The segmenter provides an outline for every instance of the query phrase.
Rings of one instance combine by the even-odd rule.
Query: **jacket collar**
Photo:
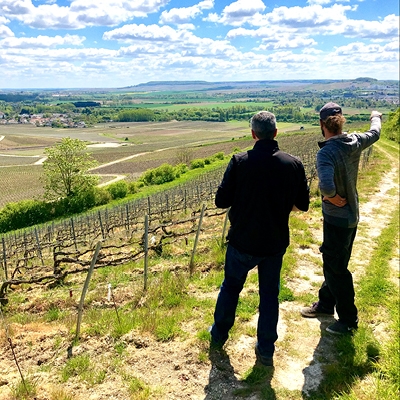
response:
[[[255,149],[267,151],[275,151],[279,150],[278,142],[275,140],[265,139],[261,139],[256,141],[253,148]]]
[[[349,136],[345,133],[344,133],[337,135],[333,136],[328,139],[323,141],[319,141],[318,144],[320,148],[324,147],[328,142],[332,142],[338,140],[344,139],[346,142],[346,140],[348,137]]]

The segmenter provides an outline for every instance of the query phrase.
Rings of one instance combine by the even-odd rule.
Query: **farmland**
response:
[[[369,77],[350,80],[232,82],[151,82],[124,88],[104,90],[71,90],[6,92],[1,96],[0,106],[0,208],[8,203],[42,196],[43,190],[40,179],[45,148],[54,145],[66,136],[85,141],[89,152],[99,165],[91,173],[99,175],[101,184],[105,184],[117,177],[130,181],[136,179],[145,171],[165,163],[176,164],[179,160],[179,154],[183,151],[192,159],[208,157],[222,151],[226,156],[237,150],[242,150],[252,145],[248,118],[260,109],[268,109],[276,112],[278,123],[278,140],[282,149],[301,156],[305,153],[302,147],[314,147],[319,137],[317,109],[327,101],[333,100],[342,104],[348,123],[345,128],[350,131],[361,130],[368,121],[370,109],[377,108],[386,115],[397,108],[398,102],[398,81],[378,81]],[[301,136],[314,135],[312,141],[304,144],[291,133]],[[121,122],[122,117],[130,121]]]
[[[40,180],[42,169],[40,163],[46,147],[53,145],[63,137],[80,138],[88,143],[88,151],[99,164],[91,173],[102,175],[125,175],[128,180],[134,180],[145,171],[165,163],[177,164],[177,154],[181,148],[190,153],[191,158],[204,158],[221,151],[228,155],[235,149],[245,149],[253,143],[247,122],[237,122],[217,123],[202,121],[176,121],[160,123],[153,122],[141,123],[114,123],[110,125],[101,125],[90,128],[69,130],[18,124],[12,125],[0,125],[0,135],[5,137],[0,142],[0,170],[2,178],[0,185],[0,207],[10,202],[40,197],[43,193],[43,186]],[[289,132],[300,128],[298,124],[280,123],[281,130]],[[113,179],[113,176],[106,176],[102,182]]]

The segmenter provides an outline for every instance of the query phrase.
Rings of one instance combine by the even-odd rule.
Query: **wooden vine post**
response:
[[[4,237],[2,237],[3,255],[3,263],[5,278],[6,282],[8,280],[8,276],[7,261],[6,246]]]
[[[148,271],[148,241],[149,221],[149,217],[146,213],[145,218],[145,228],[143,244],[144,246],[144,291],[148,290],[147,289]]]
[[[227,225],[229,218],[229,212],[230,208],[229,207],[226,211],[224,222],[222,233],[221,240],[221,248],[224,243],[226,235],[226,231]]]
[[[101,241],[99,241],[96,246],[95,251],[93,256],[83,288],[82,292],[78,309],[78,314],[76,330],[75,339],[76,343],[79,339],[81,322],[82,318],[83,309],[84,301],[88,288],[93,271],[96,263],[97,259],[101,246]]]
[[[194,259],[197,246],[200,233],[205,209],[205,204],[203,204],[202,207],[200,216],[199,220],[199,224],[197,230],[193,248],[190,262],[189,267],[190,275],[191,277],[194,271]]]

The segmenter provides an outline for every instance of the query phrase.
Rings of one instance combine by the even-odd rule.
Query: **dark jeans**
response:
[[[274,255],[263,257],[252,256],[241,252],[232,246],[228,245],[225,261],[225,275],[224,280],[220,289],[214,314],[214,323],[211,330],[211,335],[216,342],[224,343],[228,337],[228,333],[234,323],[236,310],[240,293],[243,288],[245,282],[249,271],[258,265],[259,291],[260,300],[259,303],[259,315],[257,331],[258,347],[259,352],[262,356],[271,357],[275,349],[274,344],[278,337],[277,332],[277,327],[279,312],[279,307],[278,298],[280,282],[280,273],[284,251]]]
[[[356,235],[357,227],[353,228],[344,228],[335,226],[324,221],[323,228],[323,243],[320,249],[323,259],[323,271],[325,280],[319,291],[319,305],[328,311],[333,311],[335,306],[340,321],[350,326],[357,326],[357,309],[354,303],[355,294],[354,289],[352,275],[348,269],[348,265],[352,250],[353,243]]]

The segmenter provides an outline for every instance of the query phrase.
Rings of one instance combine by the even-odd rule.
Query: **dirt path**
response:
[[[132,332],[122,338],[126,346],[122,365],[118,367],[111,364],[115,353],[113,340],[109,337],[87,338],[74,348],[74,355],[86,354],[103,365],[108,365],[108,371],[114,371],[99,385],[84,385],[76,378],[71,378],[65,383],[60,383],[59,378],[46,369],[39,370],[38,365],[49,363],[56,368],[64,365],[66,360],[66,345],[60,346],[60,340],[65,343],[69,333],[66,328],[49,328],[44,324],[18,326],[14,324],[14,340],[24,363],[24,370],[31,370],[42,388],[42,394],[38,393],[37,400],[49,399],[45,394],[49,388],[60,386],[70,394],[74,400],[129,400],[122,388],[127,386],[117,368],[123,368],[125,374],[137,377],[147,383],[157,393],[151,398],[173,400],[233,400],[237,399],[258,400],[258,395],[254,393],[239,397],[234,395],[234,391],[244,387],[243,377],[255,364],[254,348],[255,342],[254,334],[230,337],[225,347],[226,352],[201,355],[208,350],[196,338],[199,327],[190,325],[183,327],[189,334],[185,340],[179,339],[166,343],[160,343]],[[276,344],[275,367],[267,378],[271,391],[277,393],[288,390],[298,394],[293,399],[302,399],[301,392],[307,393],[317,388],[323,378],[322,367],[334,360],[333,338],[324,331],[332,319],[303,319],[298,312],[303,305],[297,302],[283,302],[280,307],[279,338]],[[350,266],[353,272],[356,285],[369,261],[375,238],[379,236],[398,203],[399,160],[387,154],[392,161],[392,169],[382,177],[379,187],[360,207],[361,218]],[[301,216],[312,228],[316,243],[309,248],[296,249],[300,255],[295,276],[287,283],[296,296],[307,293],[317,294],[318,287],[323,281],[318,245],[322,240],[321,219],[319,212],[312,211]],[[5,334],[0,332],[0,400],[10,400],[10,383],[19,379],[13,360],[7,348]],[[248,323],[250,331],[255,332],[258,314]],[[215,301],[218,294],[216,290],[207,296]],[[258,290],[247,286],[245,290]],[[376,329],[379,336],[379,325]]]

